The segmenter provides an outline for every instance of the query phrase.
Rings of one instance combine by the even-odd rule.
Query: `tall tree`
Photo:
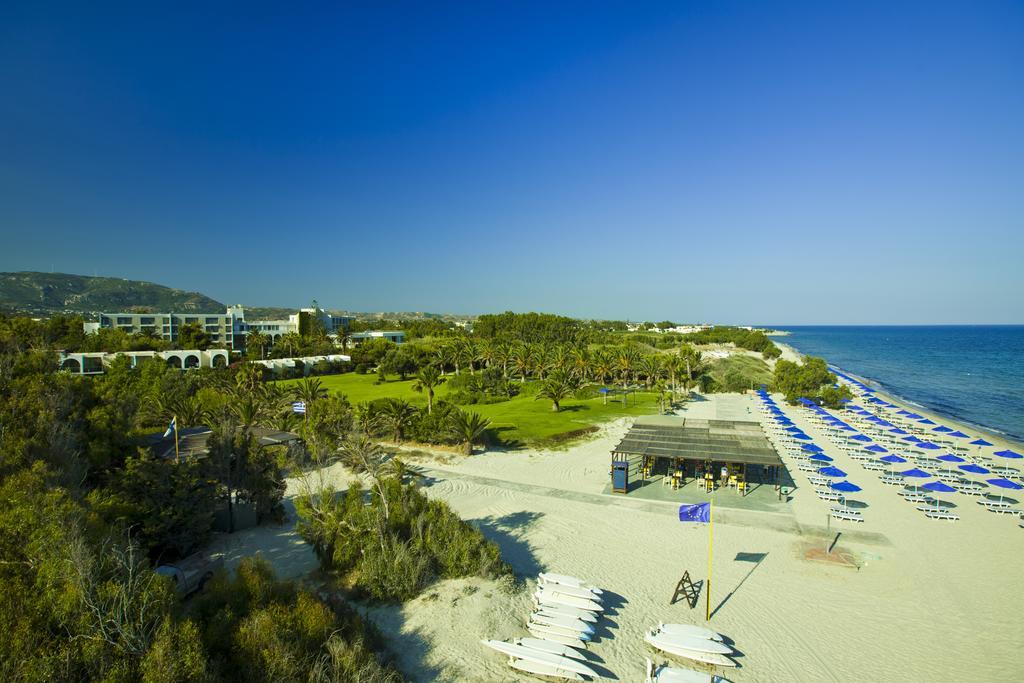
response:
[[[436,388],[445,381],[436,366],[431,364],[420,368],[416,376],[416,382],[413,387],[414,390],[426,393],[428,414],[432,414],[433,402]]]
[[[547,399],[552,401],[552,410],[556,412],[560,410],[560,403],[567,398],[572,395],[575,389],[574,383],[570,377],[560,370],[555,370],[542,382],[541,387],[535,398],[536,399]]]

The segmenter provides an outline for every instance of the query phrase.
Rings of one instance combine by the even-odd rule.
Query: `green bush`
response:
[[[477,529],[459,518],[444,502],[429,499],[411,483],[403,483],[397,475],[381,480],[379,492],[375,486],[367,504],[365,491],[357,486],[351,486],[344,496],[337,498],[329,488],[316,496],[301,496],[297,501],[299,532],[313,547],[324,568],[348,574],[356,590],[378,600],[406,600],[418,594],[436,577],[453,578],[465,576],[495,577],[511,573],[511,567],[501,559],[499,548]],[[387,499],[386,509],[381,495]]]

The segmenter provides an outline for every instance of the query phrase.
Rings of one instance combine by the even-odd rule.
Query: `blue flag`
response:
[[[682,522],[704,522],[706,523],[710,521],[710,503],[699,503],[697,504],[684,504],[679,506],[679,520]]]
[[[167,429],[163,434],[163,438],[166,438],[173,434],[176,429],[176,416],[172,418]]]

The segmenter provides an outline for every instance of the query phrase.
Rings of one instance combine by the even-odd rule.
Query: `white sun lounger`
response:
[[[924,509],[924,513],[929,519],[934,519],[952,521],[957,521],[960,519],[958,515],[941,510],[937,510],[933,508]]]
[[[858,522],[864,522],[864,518],[860,512],[855,510],[834,507],[830,509],[831,517],[842,520]]]

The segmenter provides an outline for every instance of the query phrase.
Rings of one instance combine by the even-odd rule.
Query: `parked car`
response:
[[[206,554],[200,552],[187,557],[177,562],[156,567],[155,572],[161,575],[170,577],[175,583],[178,594],[183,597],[203,588],[208,580],[219,570],[223,568],[224,560],[222,556],[212,558]]]

